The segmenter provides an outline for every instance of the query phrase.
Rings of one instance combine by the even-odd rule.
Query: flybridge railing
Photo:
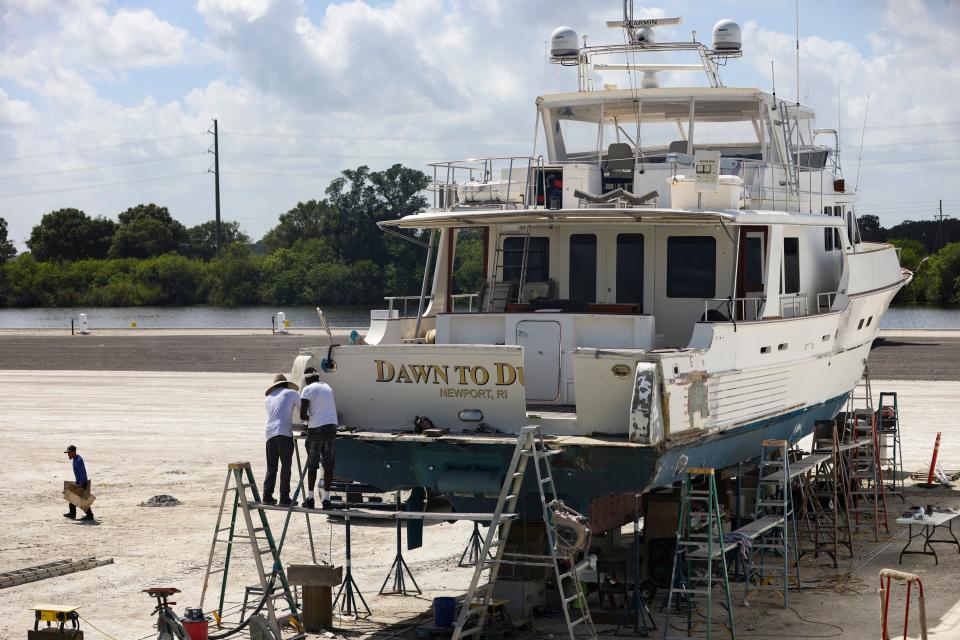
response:
[[[433,209],[448,210],[460,205],[482,208],[522,208],[533,201],[534,186],[533,181],[534,168],[544,166],[544,157],[520,156],[500,156],[448,161],[428,164],[433,173],[433,180],[426,188],[433,193]]]
[[[826,197],[830,198],[825,204],[833,204],[833,198],[837,193],[833,172],[823,169],[801,167],[796,174],[796,179],[791,178],[790,164],[770,161],[733,158],[734,167],[721,172],[727,175],[736,175],[743,180],[745,193],[749,198],[749,208],[812,214],[822,212]]]

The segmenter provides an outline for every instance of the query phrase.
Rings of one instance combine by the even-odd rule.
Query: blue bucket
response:
[[[433,601],[436,627],[448,627],[453,626],[456,606],[456,600],[452,597],[435,597]]]

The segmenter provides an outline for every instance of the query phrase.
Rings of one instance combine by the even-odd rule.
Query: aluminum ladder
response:
[[[722,516],[720,512],[714,468],[688,468],[685,472],[681,490],[679,516],[669,594],[666,603],[666,615],[662,637],[666,639],[671,630],[670,616],[675,602],[686,601],[687,609],[687,637],[691,633],[693,626],[694,600],[701,599],[706,601],[706,639],[712,638],[713,616],[713,588],[718,583],[722,586],[727,614],[727,624],[730,637],[735,638],[735,631],[726,557],[729,544],[724,542]],[[694,513],[704,514],[705,525],[697,531],[692,524]],[[706,489],[694,488],[694,479],[705,481]],[[719,567],[720,577],[715,577]],[[694,511],[693,506],[700,507]]]
[[[865,364],[863,375],[848,397],[847,408],[844,418],[847,443],[855,445],[850,451],[848,459],[848,473],[850,484],[851,508],[855,529],[872,528],[874,541],[879,541],[881,517],[886,533],[889,533],[889,527],[877,424],[877,414],[874,408],[869,369]]]
[[[850,508],[849,480],[847,476],[848,465],[846,459],[848,450],[841,441],[838,425],[834,419],[816,422],[814,428],[812,454],[827,454],[829,456],[817,465],[807,496],[807,512],[808,530],[814,555],[824,552],[832,557],[834,569],[838,566],[839,548],[845,545],[852,559],[853,549]]]
[[[905,475],[903,465],[901,436],[899,425],[899,414],[897,398],[897,392],[890,392],[880,391],[876,410],[881,466],[888,473],[885,484],[886,492],[899,497],[904,502]]]
[[[492,599],[494,587],[501,565],[552,567],[560,597],[569,639],[576,640],[577,627],[583,625],[592,639],[596,640],[597,635],[577,573],[574,553],[564,546],[551,517],[558,503],[556,490],[548,458],[560,452],[545,450],[540,426],[526,426],[521,429],[490,524],[487,530],[480,556],[483,560],[476,564],[471,582],[460,609],[452,640],[459,640],[482,633]],[[535,474],[539,498],[547,535],[548,554],[509,553],[505,548],[511,525],[517,515],[517,508],[527,468],[532,463]],[[582,615],[574,620],[571,614],[571,604],[575,601],[580,602]],[[489,569],[487,584],[480,585],[482,573]]]
[[[753,544],[753,554],[759,553],[759,564],[750,567],[759,571],[759,582],[754,590],[780,590],[782,594],[784,608],[789,608],[790,568],[793,564],[798,589],[800,588],[799,549],[792,487],[793,481],[808,468],[790,462],[790,446],[788,440],[762,440],[759,464],[758,486],[754,514],[756,522],[772,518],[776,522],[761,534]],[[767,564],[767,553],[781,555],[782,564]],[[777,578],[782,582],[778,585]]]
[[[288,582],[280,557],[280,549],[274,539],[265,510],[257,506],[261,501],[249,462],[229,463],[204,579],[199,606],[203,609],[211,575],[222,574],[221,586],[218,607],[214,611],[214,618],[219,627],[222,622],[228,575],[235,545],[250,545],[270,626],[279,638],[281,622],[289,621],[299,632],[298,637],[304,637],[295,598]],[[289,609],[289,617],[277,617],[274,600],[284,598]],[[217,557],[217,548],[225,545],[222,567],[214,568]],[[231,513],[229,526],[222,526],[223,517],[229,508]],[[269,573],[265,570],[264,556],[269,556],[271,560]],[[227,506],[228,496],[232,496],[232,508]],[[254,523],[254,511],[259,519],[259,527]],[[237,517],[239,513],[243,518],[238,529]],[[279,580],[279,592],[274,584]],[[220,537],[226,532],[227,539]],[[266,547],[259,546],[266,541]]]

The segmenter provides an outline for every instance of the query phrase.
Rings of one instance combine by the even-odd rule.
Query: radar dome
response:
[[[560,26],[551,33],[550,40],[550,53],[552,57],[559,58],[568,58],[577,57],[579,50],[579,36],[572,28],[564,26]]]
[[[717,22],[713,28],[713,49],[719,51],[741,51],[741,28],[734,20],[724,19]]]
[[[655,41],[654,30],[649,27],[641,27],[643,28],[637,29],[634,35],[634,42],[638,44],[653,44]]]

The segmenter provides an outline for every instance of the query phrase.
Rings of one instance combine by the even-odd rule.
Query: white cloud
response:
[[[209,33],[193,34],[145,9],[122,8],[102,0],[0,0],[0,117],[0,156],[30,155],[17,163],[0,162],[0,215],[9,219],[14,237],[22,240],[43,213],[59,206],[79,206],[94,214],[112,215],[142,200],[159,200],[190,225],[212,217],[211,179],[204,174],[210,158],[202,154],[211,140],[202,136],[213,117],[220,118],[224,214],[242,221],[250,235],[261,236],[295,200],[320,196],[328,180],[342,169],[363,164],[381,167],[398,161],[421,169],[430,159],[530,152],[535,95],[554,84],[554,69],[544,72],[544,41],[559,21],[598,42],[617,42],[620,35],[605,28],[602,21],[619,18],[619,7],[585,0],[564,0],[559,16],[555,1],[338,0],[317,11],[300,0],[199,0],[196,7]],[[935,16],[918,0],[888,4],[880,28],[866,36],[867,47],[811,35],[802,42],[803,93],[820,113],[820,126],[834,126],[838,84],[844,92],[844,127],[858,126],[861,121],[869,89],[871,124],[956,120],[950,107],[960,99],[956,32],[960,8],[938,4]],[[777,61],[778,95],[793,97],[793,35],[745,23],[743,65],[753,69],[754,83],[766,87],[771,57]],[[888,166],[869,164],[888,155],[865,156],[864,185],[868,200],[895,198],[895,190],[932,193],[945,186],[932,165]],[[203,78],[172,99],[116,91],[146,73],[175,74],[197,62],[206,66]],[[956,129],[919,128],[870,130],[868,143],[957,138]],[[62,192],[62,188],[132,181],[183,173],[192,177]],[[950,147],[911,147],[906,151],[931,156]],[[663,16],[673,11],[643,6],[635,15]],[[123,164],[162,156],[187,156],[143,164]],[[561,86],[570,87],[575,74],[563,68]],[[660,35],[687,38],[686,25]],[[845,154],[848,177],[855,170],[854,153]],[[108,145],[96,152],[52,153]],[[131,145],[122,143],[147,137],[163,140]],[[517,138],[520,142],[485,141],[481,138]],[[37,193],[26,197],[3,198],[15,193]],[[860,136],[845,131],[848,144]],[[23,179],[4,177],[48,173]]]

